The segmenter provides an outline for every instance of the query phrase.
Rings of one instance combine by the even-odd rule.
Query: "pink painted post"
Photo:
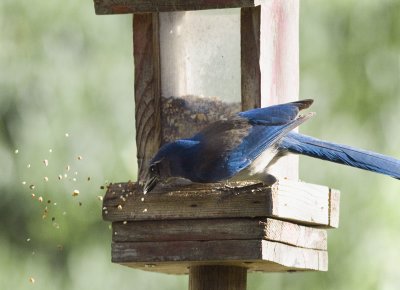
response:
[[[299,96],[299,0],[270,0],[261,5],[261,24],[260,57],[261,79],[261,107],[269,105],[297,100]],[[275,175],[281,178],[298,179],[298,156],[289,156],[279,160],[272,170]]]

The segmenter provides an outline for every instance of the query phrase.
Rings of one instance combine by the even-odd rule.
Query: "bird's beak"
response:
[[[155,175],[153,175],[148,178],[144,186],[144,187],[143,191],[145,195],[146,194],[152,190],[157,184],[159,180],[159,177]]]

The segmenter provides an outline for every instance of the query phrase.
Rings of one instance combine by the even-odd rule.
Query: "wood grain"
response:
[[[136,14],[133,18],[133,36],[134,54],[135,76],[135,104],[136,134],[137,154],[139,174],[139,181],[144,180],[147,173],[147,168],[149,161],[159,148],[161,140],[160,89],[160,69],[159,26],[157,13],[151,13],[149,14]]]
[[[252,8],[241,8],[241,83],[242,105],[242,109],[243,111],[261,107],[261,81],[260,58],[260,23],[261,17],[260,13],[261,9],[260,7],[256,7]]]
[[[244,267],[227,266],[213,265],[208,266],[191,266],[189,276],[189,290],[246,290],[247,274],[247,269]]]
[[[329,223],[330,227],[334,228],[338,228],[339,226],[339,222],[340,202],[340,191],[335,189],[330,189],[330,197],[329,206],[330,204],[329,213]]]
[[[183,274],[188,273],[188,266],[193,265],[227,265],[245,267],[252,271],[277,272],[282,271],[305,270],[312,270],[327,271],[328,263],[327,252],[323,250],[305,249],[292,246],[281,243],[263,240],[218,240],[214,241],[181,241],[159,242],[136,242],[112,243],[112,261],[118,263],[145,270],[175,274]]]
[[[103,219],[111,221],[153,220],[215,218],[257,217],[273,217],[286,220],[296,221],[296,223],[329,227],[329,205],[329,191],[328,187],[286,180],[282,180],[272,186],[265,185],[261,183],[237,182],[210,184],[200,184],[178,185],[170,184],[164,187],[158,186],[150,194],[144,195],[140,187],[134,183],[123,183],[113,184],[109,187],[103,202]]]
[[[264,0],[94,0],[95,13],[100,15],[109,14],[139,13],[150,12],[179,11],[192,10],[214,9],[227,8],[252,7],[259,5]]]
[[[112,229],[114,242],[134,242],[177,241],[196,241],[219,240],[233,240],[262,239],[279,242],[298,247],[308,248],[322,250],[327,250],[327,234],[326,230],[302,226],[293,223],[272,219],[265,219],[237,218],[235,219],[202,219],[180,220],[166,220],[146,221],[114,222]]]

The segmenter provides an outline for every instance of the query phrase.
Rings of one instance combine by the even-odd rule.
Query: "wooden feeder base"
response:
[[[136,183],[111,184],[104,199],[103,218],[113,222],[112,261],[133,268],[171,274],[187,274],[191,266],[212,265],[220,265],[244,267],[251,271],[273,272],[294,271],[328,271],[327,234],[326,228],[338,227],[339,192],[322,186],[284,180],[270,186],[260,183],[250,182],[204,185],[194,184],[183,186],[160,187],[150,194],[144,195]]]

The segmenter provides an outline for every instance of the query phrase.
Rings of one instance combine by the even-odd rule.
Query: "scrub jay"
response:
[[[302,110],[308,108],[314,101],[310,99],[250,110],[239,113],[227,120],[216,121],[190,138],[182,139],[163,145],[151,160],[147,179],[144,188],[144,193],[151,191],[159,181],[165,181],[172,177],[179,177],[187,179],[193,182],[208,183],[221,181],[239,177],[251,179],[257,179],[268,174],[268,169],[281,157],[290,153],[305,155],[387,175],[400,179],[400,161],[390,157],[356,148],[324,141],[291,131],[314,115],[314,113],[298,114]]]

